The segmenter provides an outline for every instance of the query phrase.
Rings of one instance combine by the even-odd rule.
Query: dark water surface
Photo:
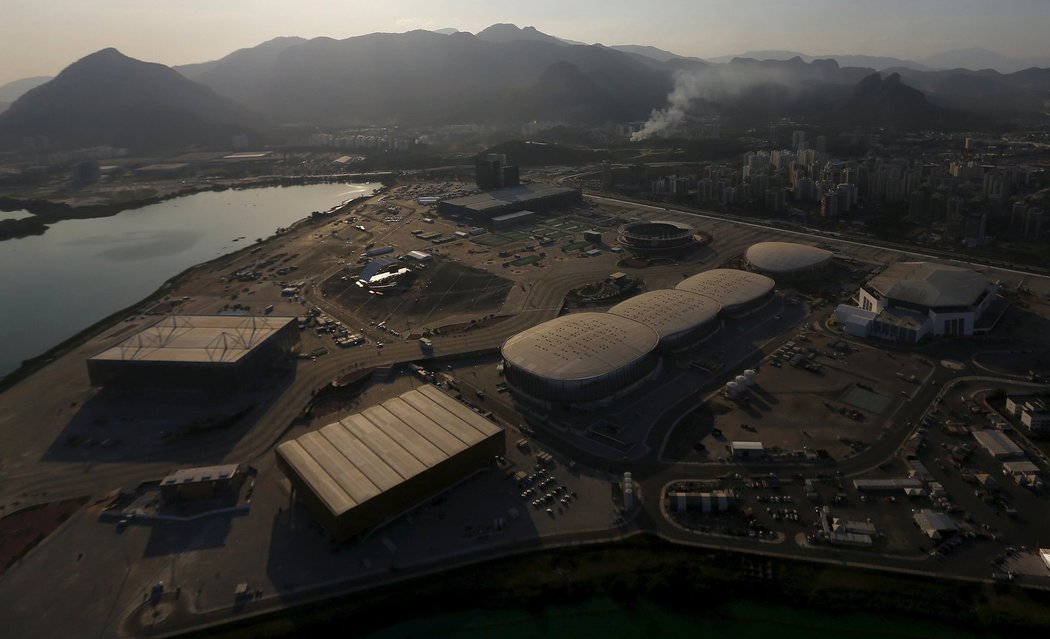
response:
[[[321,184],[201,193],[119,213],[112,217],[55,222],[43,235],[0,242],[0,364],[0,377],[17,368],[24,359],[34,357],[110,314],[149,295],[170,278],[189,267],[233,251],[309,215],[314,210],[326,210],[343,201],[371,193],[379,184]]]

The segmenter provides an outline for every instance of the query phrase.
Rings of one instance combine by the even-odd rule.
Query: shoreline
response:
[[[130,200],[118,203],[75,205],[46,198],[20,198],[9,196],[0,196],[0,211],[13,211],[24,210],[32,214],[26,218],[0,220],[0,241],[45,234],[50,224],[73,219],[94,219],[114,216],[122,212],[137,209],[171,200],[203,193],[262,188],[310,185],[314,184],[337,183],[355,179],[365,179],[384,184],[392,178],[392,172],[368,174],[338,174],[314,176],[278,176],[247,178],[235,181],[210,184],[191,184],[164,194]]]
[[[151,293],[131,305],[116,310],[37,355],[22,361],[19,366],[0,378],[0,393],[4,392],[19,382],[104,330],[114,325],[120,320],[150,302],[160,299],[170,289],[175,287],[195,270],[226,259],[234,259],[244,252],[258,248],[280,237],[284,234],[273,233],[261,242],[246,244],[234,251],[188,267],[165,280]],[[362,200],[373,197],[378,190],[388,187],[387,183],[379,182],[384,185],[371,194],[358,196],[342,203],[336,208],[322,215],[314,215],[308,212],[302,217],[289,225],[286,232],[320,220],[325,220],[330,216],[344,213]],[[245,188],[263,188],[268,185],[259,185]]]
[[[1011,587],[984,588],[983,584],[958,583],[951,580],[891,574],[871,570],[757,556],[742,552],[707,550],[676,544],[645,533],[614,541],[532,550],[483,560],[316,597],[275,610],[247,613],[225,621],[211,621],[162,634],[167,637],[209,637],[236,639],[259,636],[294,637],[345,629],[353,620],[351,636],[367,635],[404,622],[470,611],[522,611],[535,615],[547,608],[607,599],[628,610],[644,601],[670,612],[689,615],[718,615],[729,604],[745,602],[791,607],[800,613],[894,615],[901,622],[922,621],[943,624],[945,628],[1023,637],[1048,626],[1045,610],[1048,594]],[[412,601],[411,611],[404,610],[403,601]]]

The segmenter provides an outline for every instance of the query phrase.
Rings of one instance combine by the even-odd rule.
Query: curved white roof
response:
[[[886,298],[933,308],[969,306],[975,304],[991,283],[986,277],[972,270],[928,262],[899,262],[891,265],[869,281],[869,286]]]
[[[755,273],[733,269],[712,269],[687,278],[678,284],[674,289],[714,298],[725,309],[748,304],[770,293],[775,288],[775,282],[769,277]]]
[[[655,330],[662,339],[702,326],[716,319],[721,307],[718,301],[710,297],[673,289],[663,289],[646,292],[631,298],[612,307],[607,313],[620,316],[646,324]]]
[[[545,379],[567,381],[597,378],[617,371],[649,355],[658,344],[659,336],[653,328],[622,316],[603,313],[585,312],[558,317],[510,337],[500,348],[505,361],[512,366]]]
[[[761,242],[750,246],[746,252],[746,259],[749,265],[761,271],[773,273],[791,273],[816,267],[826,263],[832,258],[833,254],[829,251],[808,245],[785,242]]]

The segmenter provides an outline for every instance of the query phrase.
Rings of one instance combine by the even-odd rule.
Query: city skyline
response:
[[[476,32],[496,22],[535,27],[545,33],[586,43],[652,45],[681,55],[709,58],[755,50],[792,50],[817,55],[863,54],[915,60],[946,51],[978,47],[1009,57],[1022,58],[1050,55],[1041,27],[1050,22],[1050,4],[1036,0],[1015,0],[993,4],[975,1],[928,0],[918,3],[890,0],[876,3],[857,0],[805,0],[788,5],[770,0],[689,2],[673,0],[661,3],[659,10],[640,13],[634,3],[581,1],[568,5],[542,0],[521,7],[504,0],[482,4],[465,0],[449,0],[436,13],[433,3],[410,0],[387,6],[317,0],[289,15],[283,2],[232,0],[217,8],[205,2],[164,0],[147,5],[120,0],[97,5],[71,0],[49,0],[40,4],[16,0],[5,11],[5,22],[0,28],[0,55],[5,61],[0,84],[31,76],[53,75],[72,62],[99,49],[115,47],[131,57],[171,65],[208,61],[279,36],[347,38],[370,33],[450,28]],[[51,35],[46,47],[39,46],[42,33]],[[894,22],[879,29],[886,16],[895,16]]]

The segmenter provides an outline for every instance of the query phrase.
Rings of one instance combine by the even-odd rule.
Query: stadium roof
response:
[[[278,446],[278,452],[333,514],[339,515],[354,508],[501,431],[498,427],[433,386],[426,385]]]
[[[869,286],[886,298],[933,308],[967,306],[975,304],[991,283],[986,277],[969,269],[926,262],[898,262],[888,267],[869,281]]]
[[[802,244],[785,242],[761,242],[750,246],[746,252],[746,261],[753,267],[759,270],[772,273],[791,273],[810,269],[826,264],[834,255],[829,251],[812,246]]]
[[[661,289],[644,293],[631,298],[612,307],[607,313],[620,316],[643,323],[655,330],[661,339],[701,326],[716,319],[721,306],[715,299],[701,295],[673,289]]]
[[[725,309],[746,304],[762,297],[774,290],[775,282],[771,278],[755,273],[733,269],[712,269],[687,278],[678,284],[674,289],[714,298]]]
[[[544,184],[530,184],[513,187],[488,191],[455,199],[445,200],[444,204],[481,211],[489,209],[501,208],[508,205],[530,201],[539,198],[570,193],[574,189]]]
[[[693,234],[696,230],[690,225],[683,222],[664,220],[643,220],[626,224],[621,229],[626,233],[636,233],[642,235],[650,234],[659,236],[664,235]]]
[[[231,363],[236,362],[288,324],[296,321],[296,317],[261,316],[181,315],[167,317],[127,338],[118,344],[90,358],[91,360],[175,362],[196,363]]]
[[[585,312],[559,317],[512,336],[502,345],[503,358],[512,365],[542,378],[562,381],[592,379],[614,372],[648,355],[658,344],[659,336],[655,330],[642,323],[614,314]]]

